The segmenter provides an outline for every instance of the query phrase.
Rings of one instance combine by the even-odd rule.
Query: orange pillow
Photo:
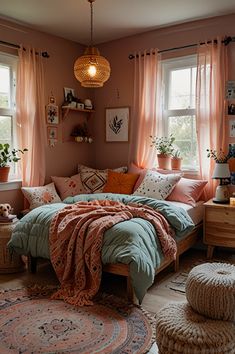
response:
[[[107,182],[103,190],[103,192],[108,193],[131,194],[132,194],[133,190],[134,187],[136,182],[140,175],[136,174],[120,173],[109,170],[108,175]]]

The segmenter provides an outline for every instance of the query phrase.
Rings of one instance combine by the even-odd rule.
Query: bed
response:
[[[146,205],[159,211],[168,221],[175,233],[175,239],[177,243],[177,253],[174,262],[174,267],[177,271],[179,264],[179,256],[188,249],[195,243],[202,228],[202,214],[203,206],[200,202],[193,208],[186,204],[131,195],[116,194],[108,193],[100,193],[96,194],[78,195],[74,197],[68,197],[61,203],[48,204],[37,208],[33,210],[23,217],[16,226],[8,246],[10,250],[22,255],[27,255],[31,261],[37,258],[43,258],[50,259],[49,244],[48,240],[50,223],[55,213],[63,209],[65,206],[84,201],[101,200],[107,199],[108,200],[118,201],[125,204],[134,203]],[[133,301],[135,297],[141,302],[148,288],[153,284],[155,275],[173,262],[173,260],[164,257],[153,225],[149,221],[139,218],[135,218],[130,220],[124,221],[113,226],[108,230],[104,234],[101,257],[103,266],[103,271],[124,276],[127,278],[127,290],[128,298]]]

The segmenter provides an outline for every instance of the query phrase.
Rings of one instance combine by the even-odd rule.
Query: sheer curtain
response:
[[[22,148],[26,148],[29,150],[23,156],[21,162],[21,166],[22,182],[23,186],[38,186],[44,184],[45,176],[45,146],[46,140],[45,133],[45,118],[44,85],[44,73],[42,59],[41,55],[37,55],[34,49],[28,48],[24,49],[21,47],[18,52],[19,58],[17,77],[16,106],[17,108],[16,115],[18,134],[19,146]]]
[[[146,51],[143,53],[135,53],[134,74],[134,94],[133,111],[131,125],[131,134],[129,154],[129,162],[133,162],[140,167],[153,167],[156,163],[156,151],[151,145],[150,135],[154,135],[161,134],[160,129],[162,117],[161,114],[160,100],[161,96],[161,60],[157,49],[151,49],[148,55]]]
[[[205,192],[207,199],[211,198],[214,194],[216,186],[215,180],[211,179],[214,167],[214,160],[207,158],[207,149],[214,149],[219,150],[221,147],[223,151],[227,150],[225,139],[226,135],[225,128],[225,85],[227,78],[227,47],[222,43],[220,38],[219,38],[211,43],[202,44],[198,46],[197,63],[196,101],[196,120],[198,144],[200,173],[200,178],[208,180],[208,183]]]

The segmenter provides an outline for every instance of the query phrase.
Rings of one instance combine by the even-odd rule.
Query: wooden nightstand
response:
[[[207,258],[211,259],[213,255],[214,247],[217,246],[230,247],[235,248],[235,206],[228,204],[217,204],[212,202],[214,201],[210,200],[204,204],[205,208],[204,219],[204,230],[203,239],[204,243],[208,245],[207,254]]]
[[[14,273],[16,272],[23,271],[24,269],[24,264],[20,256],[15,253],[11,256],[7,248],[7,244],[11,237],[12,232],[14,229],[18,221],[14,222],[5,224],[0,224],[0,274]]]

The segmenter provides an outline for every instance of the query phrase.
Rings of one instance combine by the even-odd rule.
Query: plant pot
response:
[[[161,169],[170,169],[171,163],[170,165],[171,159],[170,155],[159,154],[157,155],[158,161],[158,167]]]
[[[7,182],[8,180],[9,173],[10,169],[10,166],[6,166],[4,167],[0,167],[0,182]]]
[[[181,170],[181,168],[182,158],[171,158],[171,169],[174,170]]]

